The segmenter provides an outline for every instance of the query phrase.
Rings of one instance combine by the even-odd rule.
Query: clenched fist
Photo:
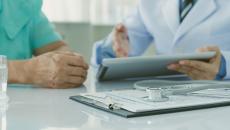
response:
[[[32,59],[28,61],[25,65],[27,67],[26,70],[28,70],[30,76],[29,81],[30,79],[31,84],[35,84],[41,86],[51,88],[68,88],[77,87],[83,84],[83,83],[86,79],[87,75],[88,66],[81,55],[75,53],[69,52],[51,52],[39,56]]]

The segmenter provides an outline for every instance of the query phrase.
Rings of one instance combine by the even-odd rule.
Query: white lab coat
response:
[[[222,53],[226,60],[227,72],[226,78],[230,78],[230,0],[198,0],[197,2],[190,12],[186,17],[182,23],[179,22],[179,0],[140,0],[137,8],[131,15],[124,19],[124,23],[127,28],[130,41],[131,50],[129,56],[137,56],[142,54],[148,47],[152,43],[154,43],[156,47],[156,54],[169,54],[177,52],[194,52],[198,48],[210,45],[216,45],[220,47]],[[115,57],[114,53],[112,50],[112,39],[110,35],[108,38],[103,41],[97,42],[94,47],[93,52],[92,61],[91,59],[93,65],[100,64],[103,58],[109,58]]]

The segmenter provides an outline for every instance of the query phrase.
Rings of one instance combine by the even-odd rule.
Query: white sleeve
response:
[[[140,14],[140,12],[138,8],[134,11],[134,12],[127,17],[125,18],[123,22],[127,29],[130,42],[130,46],[131,50],[129,54],[129,56],[138,56],[144,53],[145,51],[153,41],[153,36],[148,32]],[[115,55],[112,48],[112,38],[111,33],[107,38],[101,41],[95,43],[93,48],[93,52],[91,60],[91,64],[94,66],[96,66],[101,63],[104,58],[115,58]]]

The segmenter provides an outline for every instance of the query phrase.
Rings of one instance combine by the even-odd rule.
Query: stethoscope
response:
[[[169,97],[165,94],[163,89],[161,88],[147,88],[146,91],[148,94],[148,96],[143,99],[150,102],[164,102],[169,100]]]
[[[142,81],[139,81],[134,84],[134,88],[137,90],[143,91],[147,91],[146,92],[148,96],[144,97],[143,100],[150,102],[165,102],[169,100],[170,99],[169,96],[172,95],[186,95],[186,94],[202,90],[209,89],[226,88],[230,89],[230,82],[220,81],[209,81],[205,80],[199,81],[182,81],[156,80],[146,80]]]

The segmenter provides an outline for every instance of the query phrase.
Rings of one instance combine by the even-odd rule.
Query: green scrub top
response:
[[[62,40],[59,34],[55,31],[53,26],[48,20],[41,10],[42,0],[0,0],[0,55],[5,55],[11,60],[17,60],[28,59],[32,57],[35,49],[40,48],[49,44],[53,42]]]

